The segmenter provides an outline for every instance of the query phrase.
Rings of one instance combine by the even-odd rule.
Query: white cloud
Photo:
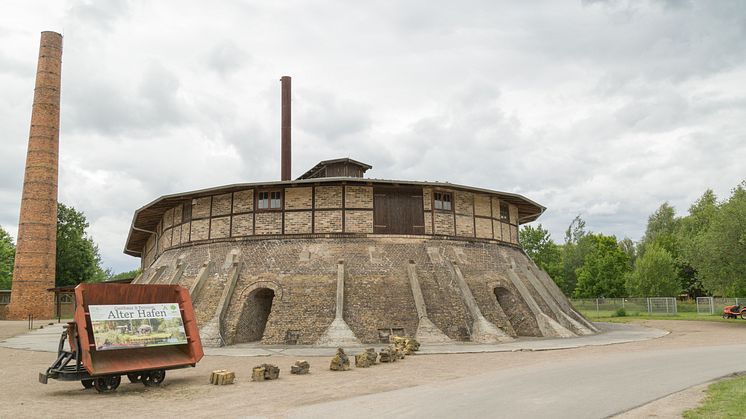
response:
[[[279,178],[279,76],[293,75],[293,174],[297,176],[319,160],[347,156],[373,164],[372,177],[447,181],[522,193],[549,208],[540,220],[560,242],[565,227],[576,214],[583,214],[591,230],[639,239],[649,214],[665,200],[682,212],[708,187],[723,196],[744,177],[742,161],[746,161],[746,93],[740,88],[746,75],[746,13],[741,2],[579,1],[574,3],[466,1],[392,2],[361,4],[329,0],[300,4],[225,1],[208,7],[197,1],[70,1],[64,2],[12,1],[4,5],[0,21],[0,141],[5,159],[0,168],[0,224],[14,233],[17,220],[39,34],[43,30],[64,31],[60,199],[86,213],[106,264],[118,271],[131,269],[137,260],[121,254],[133,210],[163,194],[236,182]]]

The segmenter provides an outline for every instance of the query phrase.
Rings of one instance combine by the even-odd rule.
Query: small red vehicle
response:
[[[725,319],[733,318],[737,319],[739,316],[743,319],[746,319],[746,307],[742,307],[739,305],[732,305],[730,306],[726,306],[723,311],[722,317]]]

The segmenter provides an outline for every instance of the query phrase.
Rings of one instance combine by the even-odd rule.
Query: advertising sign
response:
[[[111,305],[88,305],[96,350],[107,350],[137,348],[155,346],[188,344],[178,303],[161,303],[157,304]]]

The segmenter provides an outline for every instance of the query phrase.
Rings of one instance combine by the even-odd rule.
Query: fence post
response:
[[[596,303],[597,313],[597,317],[601,316],[600,315],[599,306],[599,300],[600,299],[596,298]]]
[[[713,297],[709,297],[710,309],[711,315],[714,314],[714,299]]]
[[[647,306],[647,310],[648,314],[651,314],[651,303],[650,298],[646,298]]]
[[[674,296],[673,301],[674,305],[673,310],[673,314],[677,315],[678,314],[677,307],[677,300]]]

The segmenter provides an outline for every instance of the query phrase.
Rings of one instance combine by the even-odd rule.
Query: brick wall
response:
[[[373,209],[373,191],[372,187],[364,186],[345,186],[345,208],[366,208]]]
[[[373,233],[373,211],[349,210],[345,210],[345,232],[352,233]]]
[[[313,194],[312,196],[313,187],[294,187],[294,188],[285,188],[285,209],[308,209],[312,208]]]
[[[158,256],[170,248],[200,241],[257,235],[350,233],[355,234],[373,234],[373,187],[365,185],[336,185],[332,186],[304,186],[288,187],[283,189],[282,210],[255,210],[255,191],[250,189],[197,198],[167,210],[156,228],[158,239],[151,238],[145,247],[142,262],[144,267],[150,266]],[[425,235],[431,234],[504,241],[517,244],[517,226],[499,222],[499,200],[486,194],[439,188],[438,191],[452,194],[452,211],[433,210],[433,187],[423,187],[423,198]],[[516,223],[518,218],[517,206],[510,205],[510,219]]]
[[[312,211],[298,211],[294,212],[285,212],[285,234],[307,234],[312,232]]]
[[[230,343],[242,332],[241,315],[252,304],[251,293],[264,288],[273,290],[274,295],[262,342],[269,344],[284,344],[289,337],[297,338],[297,344],[314,344],[334,319],[336,290],[337,260],[344,259],[346,273],[344,318],[358,338],[365,343],[377,343],[379,329],[402,329],[406,335],[414,335],[418,321],[406,268],[410,259],[416,263],[416,269],[429,317],[448,336],[457,340],[468,340],[471,332],[472,319],[466,307],[447,261],[456,260],[483,315],[508,333],[535,336],[539,334],[535,320],[525,319],[527,307],[506,274],[512,258],[521,267],[530,263],[520,250],[496,243],[414,238],[353,238],[328,238],[261,240],[251,239],[229,242],[208,242],[181,249],[167,250],[143,275],[149,277],[162,268],[162,274],[156,282],[163,283],[172,277],[179,256],[184,256],[185,270],[179,284],[190,287],[204,261],[213,260],[213,268],[203,291],[194,303],[200,325],[213,318],[230,269],[224,262],[232,250],[238,250],[243,265],[227,315],[223,322],[225,339]],[[540,296],[523,277],[519,268],[518,273],[546,315],[554,316]],[[504,307],[499,306],[495,290],[498,286],[506,291],[511,305]]]
[[[342,211],[314,211],[314,232],[319,233],[335,233],[342,232]]]
[[[342,208],[342,186],[320,186],[315,188],[315,208],[319,209],[334,208]]]

